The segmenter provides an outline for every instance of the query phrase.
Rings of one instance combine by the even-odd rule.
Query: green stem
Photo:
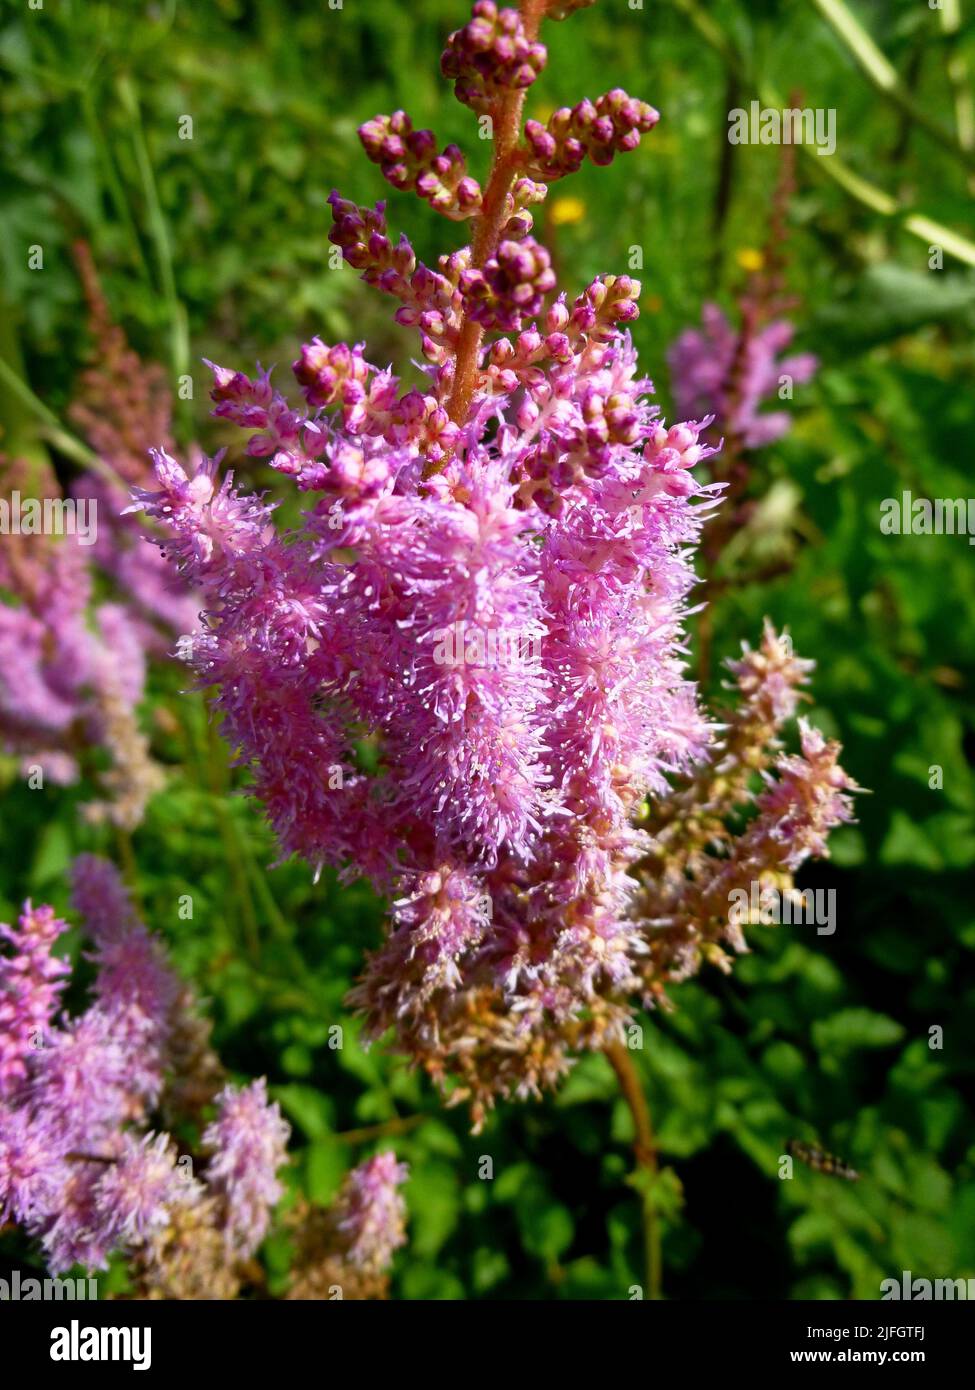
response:
[[[103,464],[97,455],[67,430],[55,414],[35,394],[27,384],[4,359],[0,357],[0,379],[6,388],[24,404],[45,426],[44,435],[60,452],[82,466],[98,473],[107,480],[117,483],[117,475]]]
[[[652,1179],[656,1179],[658,1172],[656,1145],[648,1103],[627,1048],[620,1041],[613,1041],[605,1046],[605,1053],[618,1079],[623,1097],[630,1111],[634,1125],[634,1155],[637,1163]],[[656,1202],[656,1194],[652,1192],[641,1192],[644,1251],[648,1299],[658,1301],[662,1296],[662,1236]]]
[[[835,155],[820,157],[809,147],[803,144],[798,147],[810,167],[832,179],[851,197],[880,215],[897,219],[902,230],[930,245],[936,244],[963,263],[975,266],[975,242],[919,212],[914,211],[849,168]],[[671,0],[672,4],[685,16],[700,35],[722,58],[726,64],[741,75],[743,84],[755,89],[740,53],[707,13],[701,9],[696,0]],[[758,86],[757,95],[763,105],[781,109],[781,98],[768,86]]]
[[[144,916],[144,912],[139,879],[138,867],[131,836],[129,831],[120,826],[116,826],[115,831],[117,848],[122,866],[124,879],[135,907],[140,916]]]
[[[206,766],[208,770],[210,797],[241,912],[248,955],[253,962],[259,958],[259,925],[250,889],[245,858],[241,846],[239,830],[232,814],[228,812],[225,802],[226,784],[226,765],[223,747],[212,722],[207,722]]]
[[[7,456],[24,455],[36,445],[37,435],[35,413],[18,389],[23,375],[23,364],[16,320],[11,306],[0,288],[0,362],[7,358],[12,365],[8,369],[8,375],[0,379],[0,419],[3,423],[3,446]]]
[[[234,829],[238,845],[262,909],[273,933],[288,962],[290,969],[300,978],[307,974],[307,964],[298,948],[294,944],[294,935],[279,908],[267,879],[266,871],[257,861],[250,841],[246,834],[240,834],[235,824]]]
[[[975,154],[962,146],[955,134],[932,117],[920,106],[885,55],[842,0],[810,0],[813,6],[827,22],[866,75],[876,90],[969,170],[975,168]]]
[[[133,143],[148,214],[150,230],[154,246],[161,286],[166,303],[170,324],[171,361],[174,374],[178,377],[187,374],[189,362],[188,330],[185,310],[178,298],[174,273],[172,251],[168,228],[160,200],[146,141],[137,93],[131,77],[125,74],[118,78],[118,89],[123,107],[132,121]]]
[[[123,187],[102,126],[98,116],[91,88],[87,86],[81,94],[82,109],[88,131],[101,163],[106,183],[117,215],[124,226],[136,261],[147,283],[151,284],[151,276],[128,198]]]
[[[726,138],[726,131],[721,132],[719,165],[712,211],[711,233],[712,249],[709,270],[709,281],[712,293],[716,291],[720,278],[724,249],[724,237],[728,215],[731,206],[735,155],[738,147]],[[726,74],[726,82],[724,102],[725,109],[731,111],[740,105],[740,77],[735,70],[729,69]]]
[[[394,1118],[374,1125],[336,1133],[333,1138],[347,1144],[361,1144],[371,1142],[378,1138],[400,1135],[409,1131],[429,1118],[421,1113],[409,1116]]]
[[[945,0],[939,13],[942,34],[947,42],[945,57],[945,70],[952,90],[956,133],[960,146],[967,151],[975,151],[975,101],[967,59],[958,48],[957,41],[962,21],[960,0]],[[975,191],[975,179],[969,179],[969,189]]]

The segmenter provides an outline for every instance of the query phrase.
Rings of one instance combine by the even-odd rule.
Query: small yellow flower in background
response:
[[[745,247],[738,250],[736,254],[736,260],[739,267],[748,272],[755,272],[761,270],[764,265],[764,256],[761,251],[753,248]]]
[[[658,313],[663,307],[663,299],[658,295],[653,294],[642,297],[640,303],[643,312]]]
[[[586,213],[586,204],[580,199],[573,196],[562,196],[552,201],[551,208],[551,220],[554,226],[572,225],[583,220]]]

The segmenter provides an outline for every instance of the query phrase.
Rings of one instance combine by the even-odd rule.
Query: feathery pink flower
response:
[[[68,927],[47,905],[33,909],[28,901],[16,928],[0,922],[0,958],[0,1097],[11,1094],[27,1075],[29,1052],[48,1046],[53,1021],[70,968],[66,960],[53,954],[53,946]]]
[[[268,1102],[265,1079],[260,1079],[243,1088],[228,1086],[216,1097],[217,1117],[204,1132],[201,1142],[213,1154],[205,1171],[208,1188],[220,1197],[225,1207],[224,1229],[229,1248],[244,1258],[253,1254],[268,1231],[271,1210],[284,1191],[276,1175],[286,1161],[290,1127],[281,1117],[279,1105]]]
[[[530,1093],[565,1069],[560,1055],[531,1063],[539,1038],[600,1037],[640,988],[647,945],[638,921],[638,875],[652,843],[639,822],[709,755],[716,733],[686,672],[686,618],[695,578],[691,554],[723,487],[698,480],[695,469],[717,451],[704,438],[717,406],[697,401],[671,426],[662,421],[627,329],[637,316],[640,285],[627,275],[597,277],[572,301],[558,292],[548,253],[532,236],[532,212],[554,179],[635,150],[659,116],[618,88],[512,133],[510,123],[547,59],[531,9],[523,14],[477,0],[469,23],[449,36],[442,64],[461,101],[505,124],[505,146],[483,191],[467,185],[464,157],[399,112],[367,121],[359,137],[387,180],[473,222],[471,243],[427,266],[387,226],[385,202],[363,208],[332,192],[330,239],[363,280],[396,300],[396,322],[415,331],[425,360],[423,385],[404,387],[391,370],[370,362],[363,344],[306,342],[292,366],[304,403],[298,407],[269,378],[213,365],[215,413],[245,430],[244,449],[293,482],[303,503],[291,530],[278,529],[271,503],[218,476],[218,459],[187,467],[163,451],[156,455],[156,485],[135,495],[167,534],[162,547],[206,605],[202,625],[181,646],[202,685],[215,686],[224,729],[274,827],[282,852],[367,877],[395,903],[386,944],[370,958],[354,996],[374,1037],[388,1029],[441,1080],[450,1064],[475,1072],[486,1036],[511,1060],[486,1067],[502,1092]],[[746,410],[756,403],[784,341],[767,330],[747,381]],[[800,831],[810,849],[839,802]],[[818,795],[795,768],[789,786],[808,802]]]
[[[204,1188],[192,1175],[190,1169],[179,1166],[177,1152],[170,1136],[150,1132],[138,1138],[129,1134],[124,1135],[116,1161],[107,1166],[96,1187],[95,1206],[103,1226],[104,1237],[112,1246],[130,1249],[145,1243],[169,1224],[173,1207],[200,1202]]]
[[[790,429],[791,419],[786,411],[764,412],[761,408],[768,399],[778,395],[781,382],[786,379],[792,386],[806,384],[814,375],[819,361],[809,352],[782,356],[794,336],[794,327],[786,320],[780,318],[762,327],[744,346],[744,361],[737,365],[738,334],[722,311],[715,304],[706,304],[702,312],[702,329],[686,329],[669,349],[668,358],[677,410],[682,414],[715,416],[716,428],[723,434],[737,438],[746,449],[759,449],[782,437]]]
[[[408,1176],[407,1164],[398,1163],[392,1150],[387,1150],[366,1161],[347,1175],[333,1209],[336,1228],[343,1236],[347,1262],[362,1271],[379,1272],[388,1267],[396,1250],[405,1244],[405,1204],[398,1189]]]

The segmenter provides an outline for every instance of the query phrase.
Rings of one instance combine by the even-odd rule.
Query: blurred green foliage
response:
[[[715,655],[726,658],[771,615],[818,664],[811,717],[845,744],[844,764],[871,793],[859,800],[859,824],[836,835],[833,861],[804,874],[804,884],[837,890],[838,931],[828,938],[805,928],[757,929],[732,978],[707,975],[674,991],[675,1012],[643,1019],[645,1047],[633,1055],[650,1102],[666,1176],[653,1196],[664,1224],[664,1291],[669,1298],[876,1297],[886,1276],[975,1277],[975,1130],[972,1123],[975,812],[975,554],[962,537],[882,536],[879,503],[904,491],[950,499],[971,493],[975,272],[947,256],[942,271],[929,269],[929,245],[843,190],[813,156],[800,163],[789,269],[801,345],[820,354],[822,371],[794,405],[794,431],[760,458],[754,495],[773,500],[745,535],[733,564],[784,554],[790,571],[767,584],[727,588],[715,602]],[[327,194],[334,185],[361,202],[386,196],[354,135],[360,120],[401,105],[485,164],[474,121],[437,74],[443,36],[464,19],[464,0],[344,0],[213,0],[208,4],[50,0],[40,12],[7,2],[1,20],[0,355],[61,415],[87,347],[70,241],[90,240],[115,312],[138,351],[197,383],[178,424],[183,439],[216,446],[222,435],[206,413],[204,354],[233,367],[290,360],[309,334],[369,340],[371,358],[410,373],[410,345],[379,297],[327,263]],[[228,793],[240,781],[176,669],[156,676],[147,716],[171,778],[134,840],[138,892],[147,917],[212,1006],[220,1055],[242,1076],[266,1074],[295,1129],[294,1183],[324,1201],[382,1127],[409,1164],[410,1245],[398,1256],[393,1295],[409,1298],[624,1298],[643,1278],[639,1199],[629,1185],[631,1122],[605,1058],[582,1060],[556,1099],[497,1113],[479,1138],[394,1056],[362,1048],[342,1001],[366,950],[378,942],[381,907],[364,887],[313,882],[305,865],[280,865],[255,806]],[[750,79],[837,112],[838,157],[902,204],[971,236],[971,178],[956,158],[879,97],[813,5],[797,0],[719,0],[712,4],[606,1],[549,30],[550,65],[529,99],[529,115],[618,84],[656,104],[664,117],[638,154],[555,187],[541,226],[570,294],[597,273],[627,270],[634,246],[643,254],[644,309],[634,337],[667,405],[665,349],[710,295],[729,305],[742,278],[738,254],[761,246],[780,153],[773,147],[734,147],[728,201],[719,192],[729,106],[751,100]],[[65,868],[79,848],[124,851],[76,818],[77,793],[28,791],[3,768],[0,916],[28,895],[66,907]],[[946,62],[975,64],[971,4],[956,36],[945,38],[939,13],[911,0],[872,0],[855,10],[921,104],[950,126]],[[389,193],[390,220],[428,261],[464,237],[407,195]],[[861,1171],[855,1186],[799,1167],[792,1181],[778,1181],[778,1160],[791,1136],[822,1143]],[[39,446],[38,421],[0,385],[5,452]],[[273,1241],[266,1255],[274,1279],[286,1270],[287,1248]],[[714,37],[733,46],[745,66],[731,76]],[[577,198],[576,219],[553,224],[552,205]],[[29,245],[44,247],[43,272],[27,269]],[[177,920],[176,902],[192,894],[193,920]],[[479,1178],[481,1156],[493,1158],[494,1180]],[[344,1047],[330,1047],[331,1025],[344,1027]]]

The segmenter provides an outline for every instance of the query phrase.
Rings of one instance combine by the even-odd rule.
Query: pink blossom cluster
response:
[[[160,945],[138,919],[112,864],[92,856],[81,856],[74,867],[74,900],[86,923],[95,973],[91,1003],[73,1017],[60,1009],[60,997],[71,968],[53,949],[67,925],[48,908],[25,905],[18,927],[0,926],[0,1024],[0,1221],[12,1219],[40,1241],[48,1267],[56,1274],[76,1264],[101,1269],[114,1249],[162,1260],[166,1234],[175,1221],[192,1213],[199,1226],[215,1226],[232,1256],[246,1259],[264,1238],[270,1211],[282,1193],[276,1175],[286,1160],[287,1127],[260,1080],[242,1088],[228,1085],[214,1097],[216,1116],[201,1138],[209,1158],[199,1178],[190,1155],[171,1135],[151,1127],[181,1053],[181,1037],[193,1022],[193,1001],[164,958]]]
[[[111,754],[112,768],[101,776],[103,798],[85,807],[92,818],[106,817],[130,829],[141,820],[145,802],[160,780],[135,714],[146,679],[146,655],[139,623],[127,606],[115,601],[93,602],[94,571],[86,551],[73,536],[26,535],[6,538],[0,557],[0,706],[0,745],[19,757],[24,775],[36,778],[34,786],[71,784],[80,777],[80,762],[88,750],[104,746]]]
[[[476,111],[490,112],[497,101],[513,90],[525,89],[534,83],[548,61],[545,46],[529,37],[517,8],[499,8],[492,0],[475,0],[470,22],[449,36],[441,61],[441,69],[444,76],[454,81],[456,98]]]
[[[667,356],[678,410],[705,412],[715,417],[716,426],[746,449],[759,449],[778,440],[790,429],[790,416],[785,410],[766,411],[762,408],[770,398],[777,398],[783,380],[791,387],[807,383],[814,376],[818,363],[816,357],[808,352],[783,355],[794,335],[794,327],[786,318],[775,319],[743,337],[716,304],[706,304],[702,311],[702,328],[688,328],[675,340]]]
[[[460,220],[480,211],[482,196],[479,184],[467,174],[466,161],[458,146],[451,144],[438,153],[436,138],[430,129],[415,130],[407,113],[401,110],[390,116],[378,116],[361,128],[362,145],[369,158],[379,165],[384,177],[394,187],[405,190],[411,189],[430,202],[432,207],[446,216]]]
[[[399,1188],[409,1175],[407,1165],[397,1162],[394,1152],[387,1150],[366,1161],[349,1175],[333,1207],[334,1224],[343,1237],[345,1258],[353,1266],[368,1273],[387,1269],[395,1251],[405,1244],[405,1204]]]
[[[161,771],[153,762],[136,712],[145,688],[148,660],[169,654],[177,634],[195,621],[197,603],[154,547],[145,543],[138,521],[125,514],[131,487],[149,478],[148,446],[168,437],[171,400],[161,368],[141,363],[110,316],[86,245],[75,249],[91,316],[92,363],[82,374],[70,413],[95,450],[95,464],[76,480],[65,500],[52,470],[0,458],[0,480],[3,490],[54,500],[58,507],[83,507],[89,523],[84,545],[75,534],[55,536],[25,532],[5,537],[0,556],[0,747],[18,756],[24,776],[37,778],[33,785],[72,785],[87,771],[82,765],[97,749],[108,752],[112,766],[99,774],[102,795],[85,806],[86,815],[132,829],[141,821],[147,800],[161,784]]]
[[[504,1053],[523,1071],[498,1080],[497,1092],[538,1090],[530,1054],[540,1040],[579,1037],[602,1002],[646,994],[638,873],[652,847],[639,808],[662,799],[707,756],[715,732],[684,669],[692,549],[721,489],[696,479],[694,467],[716,450],[701,439],[710,415],[666,425],[653,405],[626,326],[636,318],[640,284],[626,276],[599,276],[574,297],[559,291],[531,215],[553,177],[634,149],[657,113],[618,90],[555,115],[546,131],[519,128],[523,93],[546,61],[529,5],[521,15],[478,0],[470,24],[450,37],[443,65],[465,103],[490,110],[499,141],[488,185],[465,201],[475,226],[471,244],[424,266],[405,237],[390,237],[384,203],[362,209],[333,192],[331,239],[366,282],[397,301],[396,321],[418,332],[424,384],[408,388],[357,344],[306,343],[292,368],[305,401],[301,409],[264,374],[214,367],[214,413],[247,431],[246,453],[263,458],[308,498],[292,530],[275,525],[275,502],[238,488],[216,459],[188,467],[162,449],[155,454],[155,486],[135,490],[140,505],[165,529],[164,551],[205,601],[206,621],[181,644],[203,687],[214,687],[225,733],[251,776],[285,853],[366,876],[393,901],[389,931],[353,995],[375,1036],[391,1028],[400,1046],[442,1079],[463,1060]],[[437,203],[425,173],[445,179],[465,167],[459,154],[434,170],[436,143],[400,112],[366,122],[361,141],[391,183]],[[490,636],[527,634],[534,661],[440,661],[444,634],[460,627]],[[451,197],[440,210],[456,218],[461,200]]]
[[[295,1238],[290,1284],[286,1296],[289,1300],[378,1299],[388,1296],[389,1272],[396,1251],[406,1243],[406,1205],[400,1189],[408,1176],[408,1165],[398,1162],[393,1152],[385,1149],[347,1174],[333,1202],[325,1209],[314,1207],[301,1198],[287,1218]]]
[[[281,1116],[277,1104],[268,1104],[265,1080],[259,1080],[245,1088],[226,1086],[216,1098],[218,1115],[203,1132],[202,1145],[213,1155],[206,1170],[209,1189],[219,1195],[226,1209],[224,1230],[229,1252],[246,1257],[257,1248],[269,1228],[271,1212],[284,1192],[276,1174],[285,1161],[290,1128]]]
[[[533,120],[526,122],[525,133],[531,153],[524,163],[525,170],[531,177],[549,182],[579,170],[587,157],[598,166],[610,165],[617,153],[624,153],[639,147],[641,135],[651,131],[659,120],[659,113],[646,103],[632,98],[622,89],[614,89],[593,102],[586,99],[569,108],[561,108],[554,112],[545,125]]]

